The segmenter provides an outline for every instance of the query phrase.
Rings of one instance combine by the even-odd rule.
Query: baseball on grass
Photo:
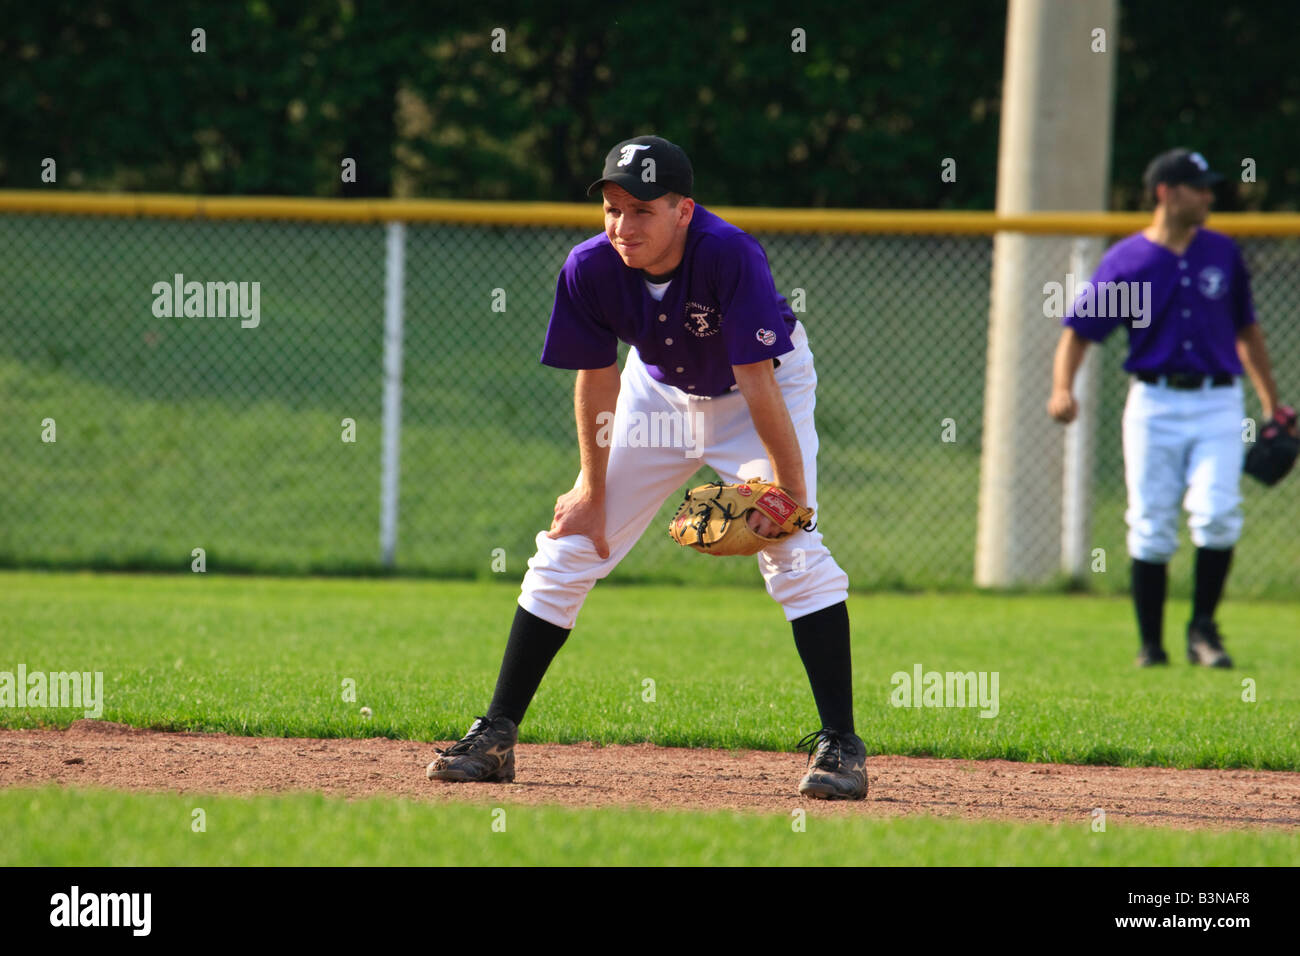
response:
[[[372,716],[372,712],[371,708],[367,706],[360,707],[360,715],[364,718],[369,718]]]

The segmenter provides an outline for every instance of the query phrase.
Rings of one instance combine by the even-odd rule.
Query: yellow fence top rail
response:
[[[0,190],[0,214],[22,214],[226,220],[286,220],[349,223],[374,223],[392,221],[526,227],[569,227],[600,230],[601,216],[598,204],[438,200],[318,199],[281,197],[207,197],[161,194]],[[1139,230],[1150,222],[1149,213],[1063,212],[1006,215],[977,211],[915,211],[707,207],[744,230],[763,232],[985,235],[1001,231],[1055,235],[1122,235]],[[1226,213],[1211,215],[1210,227],[1232,235],[1300,235],[1300,213]]]

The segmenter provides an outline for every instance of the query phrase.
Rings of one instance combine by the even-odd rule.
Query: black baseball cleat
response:
[[[865,767],[866,751],[863,741],[853,733],[841,733],[823,728],[802,739],[797,745],[800,750],[807,745],[810,749],[809,761],[812,765],[800,783],[799,794],[818,799],[862,799],[867,795],[868,783]]]
[[[446,750],[437,750],[439,756],[428,765],[427,772],[428,779],[458,782],[513,782],[515,775],[514,749],[518,736],[518,726],[508,718],[501,716],[493,718],[482,716],[477,718],[465,736]]]
[[[1209,618],[1194,619],[1188,624],[1187,639],[1188,644],[1187,653],[1189,662],[1215,668],[1231,668],[1233,663],[1223,646],[1221,636],[1214,621]]]
[[[1160,645],[1143,643],[1135,662],[1137,667],[1148,667],[1168,664],[1169,659],[1167,654]]]

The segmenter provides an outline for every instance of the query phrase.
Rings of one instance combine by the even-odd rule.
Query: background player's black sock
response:
[[[1143,561],[1135,558],[1132,562],[1132,592],[1141,640],[1143,644],[1162,646],[1163,614],[1167,590],[1167,565]]]
[[[487,712],[488,717],[506,716],[516,724],[520,723],[549,665],[568,637],[570,631],[550,623],[517,606],[516,611],[492,701]]]
[[[791,621],[796,646],[807,673],[823,727],[840,732],[853,733],[850,633],[846,602],[842,602]]]
[[[1233,554],[1233,548],[1224,550],[1205,548],[1198,548],[1196,554],[1194,578],[1193,618],[1203,618],[1212,620],[1222,595]]]

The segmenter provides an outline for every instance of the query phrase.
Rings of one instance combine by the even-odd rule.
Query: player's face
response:
[[[1166,187],[1166,214],[1171,222],[1185,228],[1202,225],[1207,219],[1214,197],[1213,189],[1192,186],[1187,184],[1181,184]]]
[[[669,272],[680,263],[685,245],[685,238],[694,206],[693,200],[680,198],[676,207],[670,206],[668,198],[664,197],[651,201],[638,200],[620,187],[610,184],[603,187],[605,226],[607,238],[627,266],[657,275]]]

